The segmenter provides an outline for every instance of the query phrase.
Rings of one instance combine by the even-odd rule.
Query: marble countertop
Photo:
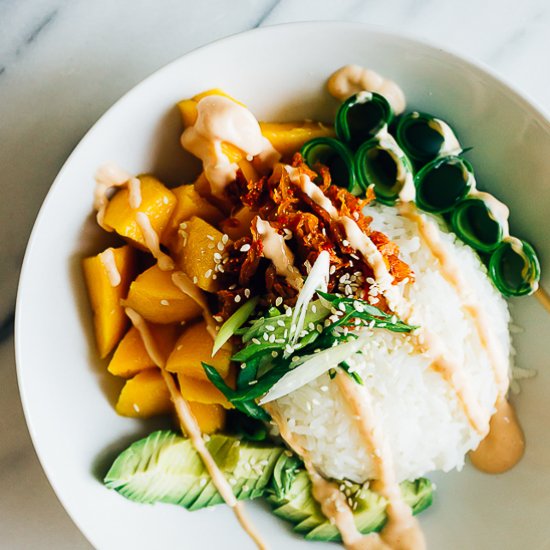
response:
[[[117,1],[51,0],[31,1],[1,0],[0,5],[0,197],[0,375],[0,518],[1,548],[36,548],[77,549],[90,547],[59,504],[40,467],[28,435],[17,390],[12,330],[16,288],[20,265],[35,216],[53,180],[67,156],[98,117],[127,90],[161,66],[196,47],[227,35],[260,26],[300,20],[351,20],[380,25],[427,39],[484,62],[550,112],[550,69],[547,58],[550,47],[550,5],[547,0],[462,0],[459,5],[453,0],[393,0],[389,3],[372,0],[208,0]]]

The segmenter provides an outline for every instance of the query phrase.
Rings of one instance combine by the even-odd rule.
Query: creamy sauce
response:
[[[114,253],[112,248],[108,248],[103,252],[99,254],[99,258],[102,264],[106,271],[111,287],[117,287],[121,282],[121,276],[116,264]]]
[[[158,266],[162,271],[169,271],[174,269],[174,263],[170,256],[161,251],[159,241],[158,235],[152,226],[149,217],[144,212],[136,212],[136,222],[142,233],[146,245],[155,259],[157,260]]]
[[[439,263],[440,272],[445,279],[456,291],[461,301],[463,309],[474,322],[480,343],[485,350],[489,358],[500,397],[504,397],[508,389],[509,381],[508,373],[509,367],[509,360],[504,355],[484,310],[476,304],[473,292],[462,275],[460,267],[449,253],[441,239],[436,224],[419,213],[416,207],[412,204],[400,204],[399,209],[400,214],[414,222],[422,239]]]
[[[360,544],[365,538],[356,527],[353,514],[345,495],[341,492],[336,484],[325,479],[320,475],[314,466],[307,452],[303,449],[289,429],[286,422],[279,412],[277,405],[271,403],[263,407],[268,411],[276,425],[282,438],[287,444],[303,461],[312,484],[312,495],[321,507],[323,513],[331,523],[335,525],[341,534],[345,547],[350,550],[368,550],[366,546]]]
[[[393,81],[384,77],[377,72],[355,65],[348,65],[339,69],[331,75],[328,81],[327,86],[329,93],[338,99],[343,101],[352,95],[362,91],[369,91],[378,93],[382,95],[387,99],[396,115],[400,114],[405,110],[406,104],[405,96],[401,88]]]
[[[132,209],[138,209],[140,206],[142,201],[141,190],[141,183],[139,179],[134,176],[127,181],[129,194],[128,199],[129,204]]]
[[[217,95],[203,97],[197,104],[197,118],[195,124],[184,131],[181,137],[182,146],[203,161],[205,175],[210,184],[212,194],[219,198],[224,198],[224,189],[230,182],[235,180],[238,167],[236,163],[230,161],[228,157],[222,152],[222,143],[228,143],[242,151],[245,157],[258,157],[259,162],[270,169],[280,157],[269,141],[262,134],[259,124],[251,112],[243,106],[225,97]]]
[[[450,358],[441,338],[424,328],[420,328],[414,338],[416,346],[419,350],[427,354],[431,360],[430,368],[441,375],[453,390],[471,427],[479,434],[485,436],[488,430],[489,415],[476,399],[469,382],[462,371],[458,362]]]
[[[522,458],[525,448],[524,436],[513,407],[506,399],[502,398],[497,402],[496,411],[491,419],[489,433],[476,449],[469,454],[471,461],[476,468],[484,472],[494,474],[502,473],[514,467]]]
[[[298,290],[302,287],[303,283],[302,277],[298,269],[294,265],[294,255],[286,244],[284,238],[272,227],[268,221],[263,220],[256,216],[252,221],[261,240],[263,256],[272,261],[278,275],[285,277],[290,286]]]
[[[393,550],[425,550],[426,544],[422,531],[410,508],[404,501],[396,478],[391,451],[387,442],[377,422],[368,391],[350,378],[346,373],[339,371],[336,376],[336,382],[342,393],[353,417],[357,419],[358,426],[367,450],[373,461],[376,472],[376,489],[387,501],[386,513],[388,517],[388,521],[380,533],[374,533],[367,536],[370,545],[360,548],[389,548]]]
[[[217,337],[217,324],[210,312],[205,295],[189,278],[185,273],[180,271],[174,273],[172,276],[172,281],[176,287],[195,301],[200,306],[207,330],[213,340]]]
[[[123,170],[113,163],[108,163],[103,165],[96,171],[95,178],[96,184],[94,192],[94,207],[97,211],[97,222],[100,227],[109,232],[114,230],[104,224],[104,217],[106,208],[109,202],[108,196],[110,191],[115,188],[124,186],[132,177],[130,174]]]
[[[243,528],[250,536],[260,550],[265,550],[267,547],[259,536],[256,530],[244,513],[244,506],[238,502],[229,483],[219,468],[206,446],[199,426],[187,402],[183,397],[177,387],[171,374],[166,371],[164,360],[156,345],[155,341],[144,319],[136,312],[129,307],[124,310],[134,326],[138,331],[141,337],[145,348],[152,361],[158,366],[168,389],[183,431],[187,435],[209,473],[214,485],[224,500],[233,510]]]
[[[550,297],[546,291],[541,287],[539,287],[535,293],[534,295],[542,306],[550,313]]]
[[[434,130],[442,136],[443,142],[439,152],[440,156],[458,155],[462,150],[461,146],[452,130],[447,123],[439,119],[430,119],[428,122],[428,126]]]

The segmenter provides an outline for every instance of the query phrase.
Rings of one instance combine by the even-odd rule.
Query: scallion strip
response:
[[[212,356],[214,356],[221,347],[234,335],[236,330],[240,328],[248,319],[253,312],[260,298],[256,296],[248,300],[231,315],[220,328],[213,345]]]

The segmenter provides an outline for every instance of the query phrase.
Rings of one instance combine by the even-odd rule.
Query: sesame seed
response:
[[[160,301],[160,304],[164,306],[169,306],[170,304],[168,300],[163,299],[163,300]]]
[[[210,437],[208,434],[204,434],[203,436],[203,440],[206,442],[210,441],[211,438]]]
[[[214,237],[211,235],[206,235],[207,239],[208,239],[212,241],[214,241]]]
[[[279,296],[276,300],[275,303],[276,306],[278,307],[282,304],[283,300],[283,298]]]
[[[223,234],[221,240],[224,245],[227,244],[228,240],[229,240],[229,236],[227,234]]]
[[[220,241],[217,245],[217,249],[221,251],[225,250],[223,249],[225,248],[223,243],[221,242]]]
[[[257,383],[259,381],[257,380],[252,380],[248,382],[249,385],[253,385]]]
[[[260,345],[261,343],[261,341],[257,338],[252,338],[251,340],[253,344]]]
[[[265,328],[265,330],[272,332],[275,331],[275,327],[272,325],[266,325]]]
[[[139,406],[135,403],[134,402],[133,407],[134,411],[138,413],[140,412],[140,410]]]
[[[275,335],[273,334],[272,333],[269,337],[269,341],[270,343],[274,343],[275,341]]]
[[[342,242],[343,246],[348,247],[349,247],[350,244],[348,240],[344,239]]]
[[[284,328],[285,327],[285,323],[281,320],[279,320],[281,319],[277,320],[277,325]]]
[[[198,283],[198,279],[197,276],[193,276],[193,280],[192,278],[194,284],[196,285]]]
[[[206,271],[204,275],[205,278],[210,278],[212,274],[212,269],[210,269]]]
[[[251,294],[251,293],[250,289],[246,288],[244,291],[244,294],[246,298],[249,298]]]
[[[246,252],[250,250],[251,246],[250,244],[245,244],[241,246],[240,251],[241,252]]]
[[[272,351],[271,354],[272,357],[274,358],[278,357],[278,352],[276,351]]]
[[[241,301],[241,297],[240,295],[236,295],[234,298],[234,300],[237,304],[238,303]]]

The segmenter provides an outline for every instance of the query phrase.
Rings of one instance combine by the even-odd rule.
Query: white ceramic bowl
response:
[[[117,451],[151,429],[151,425],[116,416],[112,404],[120,384],[107,374],[93,347],[90,316],[80,268],[81,257],[99,250],[98,234],[91,221],[93,175],[97,166],[110,159],[132,172],[153,171],[171,184],[188,180],[194,166],[178,145],[179,121],[174,105],[176,101],[211,87],[221,87],[247,104],[261,120],[332,119],[336,105],[323,88],[328,75],[343,64],[355,63],[371,67],[396,80],[405,90],[410,106],[444,117],[456,128],[464,145],[475,147],[469,154],[481,184],[511,205],[513,231],[537,245],[545,272],[550,272],[550,244],[547,231],[550,208],[550,122],[537,108],[485,69],[438,48],[410,39],[360,25],[339,23],[305,23],[266,28],[225,39],[191,53],[161,69],[127,94],[101,118],[76,148],[57,177],[36,221],[24,262],[17,307],[16,338],[19,383],[26,416],[34,444],[48,478],[71,517],[97,548],[253,548],[225,506],[192,514],[168,505],[137,505],[104,488],[98,480]],[[532,297],[514,301],[513,315],[526,332],[515,337],[519,365],[538,369],[537,379],[525,382],[523,392],[514,400],[527,437],[527,452],[522,462],[508,474],[491,477],[477,472],[467,465],[464,472],[433,476],[439,486],[433,507],[420,517],[431,548],[451,550],[499,548],[505,550],[549,548],[550,535],[550,437],[548,345],[550,317]],[[287,525],[270,514],[265,505],[250,505],[253,517],[273,548],[310,548],[314,546],[293,535]]]

